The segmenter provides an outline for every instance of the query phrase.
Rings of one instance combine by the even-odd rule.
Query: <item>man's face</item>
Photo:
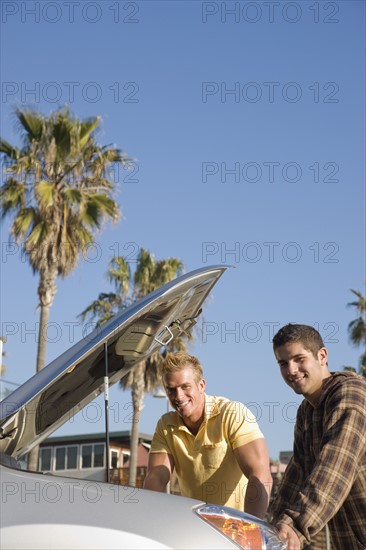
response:
[[[327,351],[324,347],[318,350],[316,358],[310,350],[305,349],[301,342],[287,343],[275,349],[275,355],[280,368],[282,377],[285,381],[297,394],[301,394],[315,405],[320,394],[323,379],[328,377],[330,374],[327,367]]]
[[[166,375],[164,379],[164,383],[167,394],[172,407],[176,410],[181,417],[192,422],[197,422],[203,415],[205,401],[204,394],[205,382],[202,378],[199,382],[196,381],[195,374],[191,367],[188,365],[180,371]]]

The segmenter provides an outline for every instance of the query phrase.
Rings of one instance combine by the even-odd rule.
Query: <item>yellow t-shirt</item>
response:
[[[205,395],[205,419],[195,437],[184,424],[177,412],[169,412],[162,416],[157,425],[151,446],[151,453],[167,453],[173,456],[176,471],[182,495],[214,504],[229,506],[243,511],[247,480],[240,468],[232,450],[263,437],[253,414],[241,403],[231,401],[223,397]]]

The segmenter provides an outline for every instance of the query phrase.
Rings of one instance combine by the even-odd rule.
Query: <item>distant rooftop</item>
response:
[[[41,445],[42,446],[64,442],[87,441],[95,441],[104,440],[105,436],[105,432],[99,432],[97,433],[85,434],[69,435],[50,437],[43,441]],[[124,439],[128,439],[132,436],[130,430],[125,431],[116,431],[108,433],[111,440]],[[139,432],[139,439],[150,442],[152,441],[153,436],[149,434]]]

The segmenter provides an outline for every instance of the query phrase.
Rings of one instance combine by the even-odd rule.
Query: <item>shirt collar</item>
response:
[[[205,414],[203,423],[205,423],[211,418],[219,414],[220,410],[216,396],[212,396],[205,393]],[[172,411],[164,415],[165,424],[177,427],[181,429],[188,429],[184,423],[182,419],[176,411]]]
[[[205,419],[206,421],[213,417],[218,415],[220,411],[220,408],[218,404],[218,401],[216,396],[212,396],[205,394]]]

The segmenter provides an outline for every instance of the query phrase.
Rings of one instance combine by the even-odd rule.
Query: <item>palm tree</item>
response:
[[[349,323],[348,328],[349,335],[352,342],[354,346],[360,346],[365,347],[365,351],[362,354],[360,358],[360,374],[366,377],[366,298],[358,291],[351,289],[351,291],[357,298],[357,300],[346,304],[351,307],[355,307],[358,313],[358,317]]]
[[[1,341],[0,347],[1,351],[0,356],[0,377],[4,375],[6,371],[6,366],[3,364],[2,359],[6,354],[5,353],[3,350],[3,343],[6,343],[6,337],[0,336],[0,343]]]
[[[23,143],[22,148],[14,147],[0,137],[0,152],[6,166],[7,177],[0,191],[1,217],[12,216],[10,235],[22,246],[34,273],[39,274],[38,294],[40,318],[36,368],[37,372],[45,366],[47,330],[50,310],[57,290],[57,278],[66,276],[75,269],[80,255],[93,240],[94,231],[101,228],[103,220],[117,221],[120,214],[119,206],[113,198],[113,184],[109,170],[117,163],[125,163],[129,159],[120,150],[97,144],[95,134],[101,122],[100,117],[94,117],[83,121],[71,114],[68,108],[63,108],[46,116],[30,109],[17,109],[14,114]],[[30,457],[29,467],[36,470],[37,458],[36,451]]]
[[[103,293],[89,306],[79,316],[84,320],[88,317],[97,320],[98,327],[113,316],[119,310],[173,279],[183,270],[183,263],[177,258],[172,258],[156,261],[153,254],[142,248],[139,253],[135,270],[132,275],[128,262],[122,257],[116,257],[111,260],[108,272],[108,277],[115,287],[116,293]],[[181,337],[173,340],[162,353],[156,352],[147,359],[142,361],[131,370],[120,382],[122,389],[131,389],[133,409],[133,416],[131,432],[131,449],[129,475],[129,485],[135,486],[136,482],[138,440],[140,414],[143,408],[146,393],[151,393],[161,384],[160,371],[161,364],[166,351],[182,351],[186,349],[185,340]],[[192,335],[189,331],[186,335],[187,340],[192,339]]]

